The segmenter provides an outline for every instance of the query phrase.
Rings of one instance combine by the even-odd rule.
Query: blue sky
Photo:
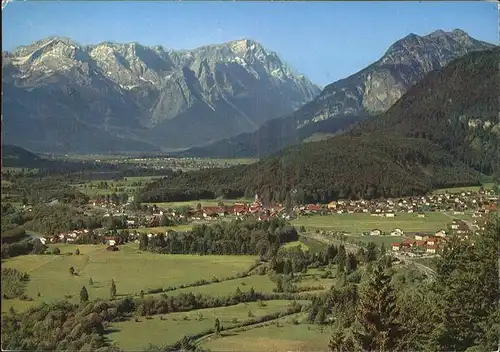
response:
[[[174,49],[188,49],[203,45],[243,38],[249,38],[259,41],[267,48],[276,52],[298,72],[306,74],[314,83],[325,85],[356,72],[379,58],[393,42],[410,33],[425,35],[437,29],[449,30],[460,28],[475,38],[498,44],[498,11],[495,3],[483,2],[270,2],[108,2],[104,1],[80,2],[65,1],[61,2],[25,1],[11,3],[2,11],[3,27],[2,50],[8,50],[51,35],[67,36],[85,45],[105,41],[128,42],[135,41],[145,45],[160,45]]]

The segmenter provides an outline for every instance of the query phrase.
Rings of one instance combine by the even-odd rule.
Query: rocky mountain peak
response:
[[[232,41],[226,44],[231,48],[231,49],[234,54],[243,57],[248,53],[251,52],[262,52],[267,53],[263,46],[259,43],[257,41],[246,38],[238,40]]]
[[[97,128],[109,129],[109,124],[119,130],[111,132],[151,146],[173,148],[186,147],[252,130],[271,119],[290,113],[312,99],[319,93],[319,89],[306,78],[294,75],[275,53],[267,51],[256,40],[244,39],[182,51],[166,50],[160,46],[147,47],[136,42],[124,43],[105,42],[82,46],[68,38],[50,37],[3,54],[3,80],[9,84],[3,95],[9,99],[5,114],[13,123],[6,126],[14,129],[29,120],[53,118],[49,124],[55,132],[60,126],[77,125],[90,132]],[[34,129],[25,146],[38,150],[29,140],[37,133]],[[45,94],[43,114],[39,113],[39,102]],[[79,92],[70,98],[65,93],[69,90]],[[83,135],[73,136],[85,145]],[[33,89],[37,89],[38,97],[28,94]],[[72,137],[67,137],[69,151]],[[55,143],[48,140],[42,143]]]
[[[424,36],[412,33],[393,43],[378,61],[345,79],[332,83],[325,88],[315,102],[317,107],[309,111],[301,118],[305,121],[300,121],[299,126],[303,126],[311,122],[317,122],[338,116],[376,114],[385,111],[397,101],[407,90],[421,79],[429,72],[443,67],[453,60],[473,51],[490,49],[494,45],[474,39],[461,30],[456,29],[450,32],[438,30]]]

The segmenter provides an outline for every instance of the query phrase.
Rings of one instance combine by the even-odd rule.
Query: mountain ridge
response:
[[[443,67],[453,60],[470,52],[492,48],[494,45],[474,39],[461,30],[455,29],[450,32],[438,30],[423,36],[410,34],[390,45],[380,59],[357,72],[347,77],[325,86],[317,98],[306,104],[292,114],[267,122],[256,131],[245,133],[201,147],[195,147],[179,153],[184,156],[251,157],[269,155],[283,148],[300,142],[307,137],[300,130],[307,125],[326,120],[339,118],[343,121],[337,127],[334,123],[328,124],[329,128],[320,132],[336,133],[345,127],[346,117],[353,116],[352,124],[358,123],[360,117],[373,116],[388,109],[410,88],[430,72]],[[239,145],[238,153],[232,152],[233,145]],[[275,141],[269,142],[269,136],[277,135]]]
[[[343,134],[322,141],[305,143],[288,147],[253,164],[218,170],[205,170],[197,172],[179,173],[172,178],[149,185],[140,192],[141,200],[157,202],[196,199],[198,194],[231,197],[250,196],[257,193],[268,201],[281,201],[293,195],[301,202],[325,202],[340,198],[359,198],[398,197],[412,195],[422,195],[434,189],[463,185],[478,185],[481,172],[500,179],[500,165],[497,152],[500,147],[500,123],[498,119],[500,88],[500,74],[498,67],[500,60],[500,47],[490,50],[472,52],[451,62],[444,68],[428,73],[420,82],[409,89],[390,109],[374,118],[363,121]]]
[[[319,93],[319,88],[302,75],[296,75],[273,51],[268,51],[256,41],[239,40],[178,52],[158,46],[149,47],[136,43],[117,43],[107,42],[91,45],[81,45],[68,38],[49,37],[15,49],[11,52],[3,52],[3,81],[5,95],[8,103],[4,111],[7,120],[18,119],[25,123],[41,124],[36,120],[45,119],[54,130],[60,125],[68,127],[58,132],[68,133],[82,128],[82,123],[93,132],[98,127],[107,134],[107,139],[125,138],[140,144],[145,149],[175,148],[211,141],[254,129],[269,119],[293,111]],[[76,149],[68,140],[61,145],[46,139],[41,151],[49,151],[65,146],[66,150]],[[5,137],[13,139],[20,121],[8,124]],[[40,142],[30,143],[33,138],[29,136],[25,145],[31,149],[40,148]],[[35,101],[41,102],[46,106],[34,108]],[[78,149],[83,149],[83,143],[75,143]],[[22,115],[15,111],[23,109],[26,113]],[[219,124],[219,129],[212,128],[212,124]],[[191,130],[187,134],[184,122]],[[68,96],[68,91],[79,93]],[[92,139],[90,131],[86,137]],[[16,143],[21,136],[15,136]]]

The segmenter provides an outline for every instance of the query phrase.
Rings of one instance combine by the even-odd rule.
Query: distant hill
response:
[[[35,165],[39,165],[46,162],[43,158],[23,148],[17,146],[11,145],[2,145],[1,147],[2,167],[14,167],[35,168]]]
[[[194,197],[198,194],[249,196],[258,191],[266,200],[282,200],[293,195],[303,201],[325,201],[337,198],[347,198],[394,197],[413,194],[421,194],[435,188],[463,185],[479,185],[480,172],[491,173],[498,172],[499,126],[498,120],[499,74],[498,68],[500,49],[496,49],[469,54],[452,62],[446,68],[433,72],[411,89],[388,111],[374,119],[362,122],[343,135],[333,137],[324,141],[305,143],[288,148],[249,166],[219,170],[180,174],[173,178],[149,185],[141,194],[143,200],[165,201],[179,198]]]
[[[500,175],[500,123],[499,119],[500,103],[500,73],[498,68],[500,63],[500,47],[492,50],[472,53],[451,63],[442,70],[432,72],[416,85],[392,107],[378,118],[360,123],[352,128],[351,135],[364,135],[368,133],[383,135],[388,134],[426,139],[441,146],[469,166],[489,175],[494,174]]]
[[[382,57],[374,63],[352,75],[326,86],[319,96],[290,115],[270,121],[262,125],[257,131],[246,133],[211,143],[205,146],[192,148],[178,154],[186,156],[241,157],[260,157],[272,154],[288,146],[299,143],[313,134],[318,133],[335,134],[358,122],[360,117],[375,116],[387,110],[410,88],[431,71],[440,69],[455,59],[471,52],[493,48],[492,44],[476,40],[459,29],[448,32],[439,30],[424,36],[410,34],[391,45]]]
[[[283,119],[276,119],[269,122],[262,128],[255,132],[242,134],[236,137],[218,142],[202,147],[196,147],[185,151],[173,153],[173,155],[183,157],[209,157],[232,158],[247,158],[258,156],[266,156],[272,151],[278,151],[286,147],[302,141],[317,133],[326,133],[331,134],[346,130],[354,123],[362,121],[368,118],[368,116],[343,116],[335,119],[325,120],[313,124],[309,124],[300,129],[295,129],[295,124],[283,123]]]

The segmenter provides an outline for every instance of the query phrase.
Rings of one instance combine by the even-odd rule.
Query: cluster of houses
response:
[[[158,170],[167,169],[173,169],[192,170],[212,168],[228,167],[235,164],[224,162],[219,162],[214,160],[201,158],[185,158],[163,157],[151,157],[149,158],[136,158],[118,159],[106,160],[105,162],[109,164],[119,165],[125,162],[136,164],[134,166]],[[101,162],[101,159],[95,159],[95,162]]]
[[[213,206],[201,207],[190,212],[190,216],[195,220],[210,219],[214,219],[221,216],[234,215],[237,217],[242,217],[246,215],[254,215],[260,221],[267,220],[272,217],[282,215],[283,218],[290,219],[290,216],[285,214],[286,208],[280,204],[272,204],[268,206],[264,206],[258,195],[256,195],[253,203],[249,204],[243,203],[236,203],[232,205],[224,206]]]
[[[459,194],[432,194],[420,197],[412,197],[396,199],[376,200],[342,200],[329,202],[326,207],[331,212],[342,214],[343,213],[369,213],[373,215],[383,214],[382,216],[393,217],[395,212],[412,213],[420,213],[434,211],[452,212],[456,214],[460,214],[466,211],[474,213],[477,217],[481,217],[483,213],[499,210],[499,197],[495,195],[492,191],[481,191],[479,192],[463,192]]]
[[[171,209],[164,209],[151,205],[152,212],[151,216],[141,219],[131,219],[146,226],[153,226],[155,221],[158,222],[159,217],[167,215],[174,220],[211,220],[221,217],[232,215],[238,217],[249,215],[254,215],[260,220],[265,220],[274,216],[278,216],[288,219],[292,217],[304,215],[336,213],[338,214],[367,213],[373,216],[395,217],[397,213],[416,213],[418,217],[425,217],[424,212],[431,212],[436,211],[449,212],[457,215],[472,211],[473,217],[480,218],[485,214],[500,209],[499,198],[491,191],[482,191],[478,192],[463,192],[459,194],[432,194],[420,197],[410,197],[397,199],[371,200],[343,200],[333,201],[327,204],[313,204],[299,205],[288,211],[283,204],[272,204],[264,205],[257,194],[253,203],[237,203],[230,205],[208,206],[192,208],[186,213],[177,213]],[[107,215],[119,216],[124,214],[127,205],[120,206],[101,200],[96,200],[91,204],[95,207],[108,211]]]
[[[430,254],[428,255],[438,254],[446,240],[448,233],[444,230],[439,230],[433,234],[417,233],[412,236],[406,235],[408,238],[400,242],[394,242],[391,246],[393,252],[403,252],[409,256],[413,256],[421,254]],[[451,225],[451,231],[462,237],[464,239],[468,238],[468,234],[470,234],[471,230],[467,224],[463,220],[455,219]],[[402,230],[394,230],[399,232],[399,236],[403,236]],[[390,234],[394,236],[394,232]]]
[[[277,216],[288,220],[303,215],[337,213],[368,213],[373,216],[390,217],[396,217],[398,213],[416,213],[416,217],[426,217],[424,212],[443,211],[461,214],[465,211],[472,212],[472,216],[477,219],[469,227],[465,222],[455,221],[452,225],[452,229],[460,234],[472,230],[479,230],[481,226],[481,219],[485,213],[499,210],[499,198],[491,192],[485,191],[479,192],[463,192],[459,194],[438,194],[419,197],[410,197],[398,199],[372,200],[343,200],[333,201],[327,204],[309,204],[297,206],[287,210],[283,204],[274,204],[264,205],[257,194],[252,203],[237,203],[229,205],[207,206],[199,206],[182,211],[151,206],[149,213],[132,211],[125,205],[119,205],[101,200],[91,201],[93,211],[98,209],[104,218],[118,216],[126,218],[128,228],[151,227],[161,226],[161,219],[165,214],[169,219],[179,223],[186,223],[195,221],[205,222],[228,216],[239,218],[246,216],[253,216],[261,222]],[[393,251],[406,251],[417,248],[423,248],[429,253],[433,253],[439,249],[439,241],[429,243],[428,239],[422,240],[415,237],[415,242],[394,243],[392,247]],[[44,240],[51,242],[72,242],[89,230],[78,230],[52,237]],[[395,229],[387,235],[398,237],[407,236],[401,229]],[[445,238],[445,231],[441,230],[434,234],[425,235],[435,238]],[[365,235],[378,236],[383,235],[380,230],[374,229]],[[104,239],[110,245],[118,244],[117,240]]]
[[[401,242],[392,243],[392,251],[399,252],[407,252],[408,255],[417,255],[418,252],[422,253],[431,254],[437,254],[440,248],[445,240],[446,234],[444,231],[440,231],[433,236],[423,234],[415,235],[415,237],[407,239]]]
[[[79,229],[81,230],[77,230],[71,231],[67,233],[61,233],[56,235],[39,237],[39,241],[40,240],[42,244],[53,243],[61,243],[59,242],[68,243],[74,243],[78,237],[88,233],[90,231],[87,229]]]

